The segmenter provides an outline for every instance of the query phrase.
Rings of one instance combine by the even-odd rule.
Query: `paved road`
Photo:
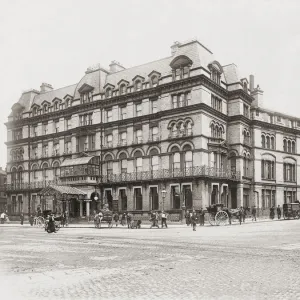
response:
[[[218,227],[198,227],[195,233],[190,227],[180,226],[164,229],[151,229],[130,230],[123,228],[104,229],[80,228],[61,229],[58,233],[48,234],[41,229],[26,227],[0,227],[0,275],[1,295],[6,294],[6,299],[159,299],[300,299],[300,281],[299,277],[300,255],[300,221],[279,221]]]

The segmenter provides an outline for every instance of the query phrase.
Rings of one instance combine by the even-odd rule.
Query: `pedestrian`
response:
[[[278,205],[277,210],[278,219],[281,219],[281,210],[280,205]]]
[[[48,233],[52,233],[52,232],[56,233],[55,223],[55,219],[54,218],[53,213],[51,213],[48,221],[47,231]]]
[[[151,215],[151,219],[150,220],[152,223],[150,227],[150,230],[152,227],[156,227],[159,228],[158,221],[158,213],[156,213],[153,211]]]
[[[168,227],[166,222],[167,220],[167,216],[165,212],[163,211],[162,210],[161,217],[161,226],[163,229],[164,224],[167,229]]]
[[[34,220],[34,218],[32,214],[31,214],[29,218],[29,222],[31,226],[33,226]]]
[[[239,210],[239,221],[240,225],[241,225],[244,213],[244,210],[242,206],[241,206]]]
[[[2,212],[0,216],[1,224],[4,224],[6,216],[7,215],[3,212],[3,214]]]
[[[201,206],[200,211],[200,226],[204,226],[204,216],[205,214],[203,209]]]
[[[114,220],[117,228],[119,221],[119,215],[116,211],[113,216],[113,217]]]
[[[247,210],[244,206],[243,208],[243,217],[242,215],[243,219],[243,223],[245,223],[246,213],[247,215]]]
[[[121,225],[124,226],[126,222],[126,213],[125,211],[122,215],[121,220]]]
[[[197,216],[195,210],[193,210],[191,214],[191,217],[190,218],[193,229],[193,231],[196,231],[196,226]]]
[[[252,209],[252,213],[251,211],[252,217],[252,223],[255,219],[256,222],[256,206],[254,205]]]
[[[128,229],[132,228],[133,215],[132,214],[128,212],[127,215],[127,221]]]
[[[272,219],[273,221],[275,214],[274,207],[271,207],[270,210],[270,219]]]
[[[23,225],[24,219],[24,215],[22,212],[20,216],[21,225]]]
[[[186,224],[188,227],[191,223],[189,210],[187,210],[185,216],[186,220]]]

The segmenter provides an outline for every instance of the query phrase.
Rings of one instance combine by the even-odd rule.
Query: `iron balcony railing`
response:
[[[159,179],[163,179],[191,177],[210,177],[224,179],[228,179],[238,181],[240,180],[240,172],[234,172],[230,170],[226,169],[222,169],[204,166],[193,167],[180,169],[172,169],[174,170],[166,169],[151,171],[147,171],[128,173],[115,174],[103,175],[103,183],[113,182],[117,183],[118,182],[124,182],[137,181]]]

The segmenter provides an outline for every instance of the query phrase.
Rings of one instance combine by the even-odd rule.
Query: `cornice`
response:
[[[243,115],[234,115],[236,116],[232,116],[228,117],[228,121],[229,123],[231,122],[240,121],[246,123],[246,124],[251,125],[251,120],[247,118]]]
[[[262,128],[266,128],[275,130],[282,131],[288,133],[290,133],[298,135],[300,134],[300,130],[293,128],[291,128],[275,124],[268,123],[258,120],[252,120],[251,123],[251,125],[256,126],[258,126]]]

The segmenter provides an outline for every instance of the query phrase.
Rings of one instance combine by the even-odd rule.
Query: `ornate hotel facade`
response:
[[[10,214],[29,213],[36,211],[37,207],[59,211],[67,208],[74,217],[87,216],[106,203],[112,210],[131,211],[137,214],[164,209],[172,214],[179,215],[186,209],[205,207],[214,203],[223,203],[229,207],[247,206],[268,207],[299,199],[298,177],[299,171],[298,163],[300,148],[300,119],[265,109],[262,103],[263,93],[259,86],[254,87],[254,77],[242,78],[235,64],[223,65],[214,58],[212,52],[196,40],[184,43],[176,42],[171,48],[171,56],[150,63],[126,69],[113,60],[108,71],[99,65],[88,69],[79,82],[73,85],[54,90],[51,85],[43,83],[40,90],[25,91],[13,106],[7,124],[7,182],[8,208]],[[52,186],[57,193],[46,194]]]

